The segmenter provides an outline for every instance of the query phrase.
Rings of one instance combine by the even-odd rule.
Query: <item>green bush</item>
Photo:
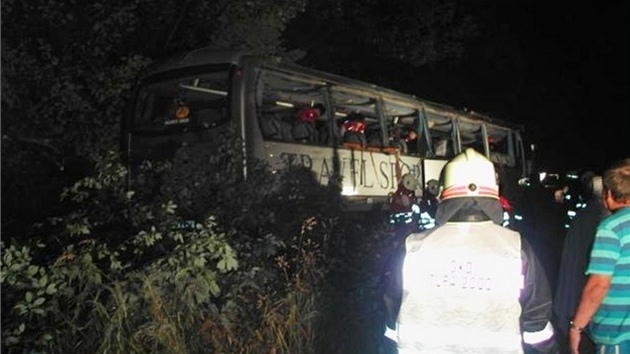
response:
[[[171,162],[157,163],[145,169],[148,183],[131,191],[127,187],[127,172],[114,152],[97,159],[92,176],[83,178],[64,190],[61,197],[71,211],[41,223],[28,242],[2,241],[2,350],[6,353],[202,353],[313,353],[330,264],[327,245],[338,224],[333,208],[321,199],[334,199],[334,192],[317,184],[306,170],[288,170],[278,177],[270,174],[262,164],[251,168],[258,173],[245,180],[235,172],[214,180],[211,171],[223,171],[241,158],[227,148],[217,159],[206,160],[196,172],[188,171],[193,184],[181,184],[182,168],[191,155],[184,151]],[[183,186],[191,196],[205,196],[185,211],[172,201],[182,192]]]

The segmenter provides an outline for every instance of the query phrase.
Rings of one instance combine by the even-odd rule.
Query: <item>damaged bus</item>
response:
[[[265,58],[238,52],[218,52],[203,48],[155,63],[140,78],[134,94],[131,111],[124,125],[124,150],[132,165],[144,159],[165,158],[161,154],[183,144],[204,143],[204,139],[214,139],[214,133],[230,127],[239,134],[246,156],[266,161],[272,169],[281,169],[290,165],[309,167],[321,184],[328,184],[335,172],[341,176],[342,194],[350,210],[386,209],[390,198],[404,174],[413,174],[421,187],[430,179],[438,179],[442,167],[449,158],[469,147],[476,149],[494,162],[498,172],[502,194],[508,195],[515,189],[519,180],[528,175],[522,126],[424,99],[373,84],[285,62],[275,58]],[[247,166],[243,166],[243,174],[247,177]],[[166,143],[172,148],[162,149]]]

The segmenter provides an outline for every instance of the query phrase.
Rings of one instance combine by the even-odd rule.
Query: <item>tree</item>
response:
[[[30,1],[2,0],[2,7],[2,159],[3,229],[20,230],[58,206],[55,199],[61,186],[83,175],[90,155],[118,148],[119,123],[128,101],[136,75],[154,59],[178,51],[208,45],[218,48],[242,49],[262,54],[270,54],[283,50],[281,35],[287,22],[304,8],[305,0],[213,1],[166,1],[144,0],[120,1]]]

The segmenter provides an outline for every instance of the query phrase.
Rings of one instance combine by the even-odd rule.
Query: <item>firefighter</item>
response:
[[[402,177],[398,185],[397,190],[389,195],[390,201],[390,210],[394,213],[411,213],[412,211],[413,205],[417,203],[416,197],[416,193],[419,183],[416,177],[411,173],[405,173]]]
[[[525,352],[558,353],[553,328],[550,322],[552,310],[551,294],[545,275],[529,245],[517,232],[501,226],[502,212],[494,168],[491,162],[473,149],[468,149],[448,162],[442,170],[440,201],[436,215],[438,227],[424,232],[411,234],[405,239],[405,251],[398,276],[385,292],[384,300],[388,314],[388,324],[385,335],[397,341],[399,353],[509,353],[520,354]]]
[[[435,227],[435,219],[437,210],[439,191],[439,182],[435,179],[430,179],[426,184],[419,206],[420,206],[420,218],[421,230],[430,229]]]
[[[389,194],[389,199],[390,223],[396,226],[396,232],[402,244],[407,235],[416,231],[417,223],[414,222],[418,214],[418,199],[415,194],[419,186],[417,178],[411,173],[407,173],[402,176],[396,191]]]

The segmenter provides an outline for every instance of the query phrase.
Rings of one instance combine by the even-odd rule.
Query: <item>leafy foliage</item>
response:
[[[2,242],[1,282],[2,286],[2,350],[7,353],[67,352],[197,353],[208,351],[239,353],[268,353],[362,352],[380,342],[379,324],[381,320],[376,295],[381,264],[386,255],[373,252],[377,249],[386,250],[391,238],[390,230],[365,216],[342,214],[334,207],[338,192],[319,185],[308,170],[295,169],[274,176],[261,164],[249,178],[210,178],[181,186],[176,166],[183,168],[192,151],[185,149],[171,163],[145,168],[147,182],[133,190],[126,189],[127,172],[113,152],[97,160],[92,175],[79,180],[63,191],[60,197],[72,205],[69,212],[49,219],[28,242]],[[215,160],[207,160],[193,180],[242,160],[237,139],[226,138],[223,143],[227,147]],[[190,189],[186,196],[203,195],[207,202],[185,211],[172,201],[177,186]],[[328,340],[343,332],[342,342]],[[365,332],[374,336],[366,341]]]
[[[2,243],[2,349],[6,352],[127,352],[194,353],[214,348],[218,351],[241,353],[273,352],[277,353],[314,352],[317,330],[321,319],[331,262],[330,237],[339,226],[335,213],[323,199],[334,197],[303,170],[288,171],[279,178],[280,187],[261,189],[260,184],[274,177],[261,166],[259,174],[245,180],[207,179],[190,192],[207,196],[209,201],[194,214],[201,219],[188,228],[191,213],[183,211],[171,201],[174,170],[164,165],[153,171],[164,184],[157,194],[151,192],[155,186],[149,183],[133,191],[126,188],[127,172],[113,152],[96,161],[93,175],[81,179],[63,191],[61,197],[72,205],[68,213],[51,219],[32,240],[38,241],[34,247],[18,242]],[[235,150],[225,149],[219,158],[206,163],[208,171],[243,160]],[[257,215],[268,209],[270,199],[290,206],[274,209],[276,216],[264,219],[235,217],[237,208],[244,214]],[[227,191],[240,190],[239,198],[230,199],[223,195]],[[213,211],[224,210],[215,202],[234,212],[212,215]],[[175,158],[173,165],[178,166],[180,158]]]
[[[2,46],[2,186],[4,210],[12,210],[2,214],[3,227],[17,233],[51,211],[44,205],[56,205],[55,197],[63,186],[86,174],[90,154],[102,155],[105,151],[118,149],[120,130],[119,124],[138,73],[156,58],[171,53],[203,46],[246,50],[261,54],[276,54],[283,49],[281,35],[287,21],[304,9],[305,0],[260,1],[226,0],[209,2],[140,0],[104,2],[96,1],[55,1],[41,0],[27,1],[3,0],[1,8],[3,37]]]

